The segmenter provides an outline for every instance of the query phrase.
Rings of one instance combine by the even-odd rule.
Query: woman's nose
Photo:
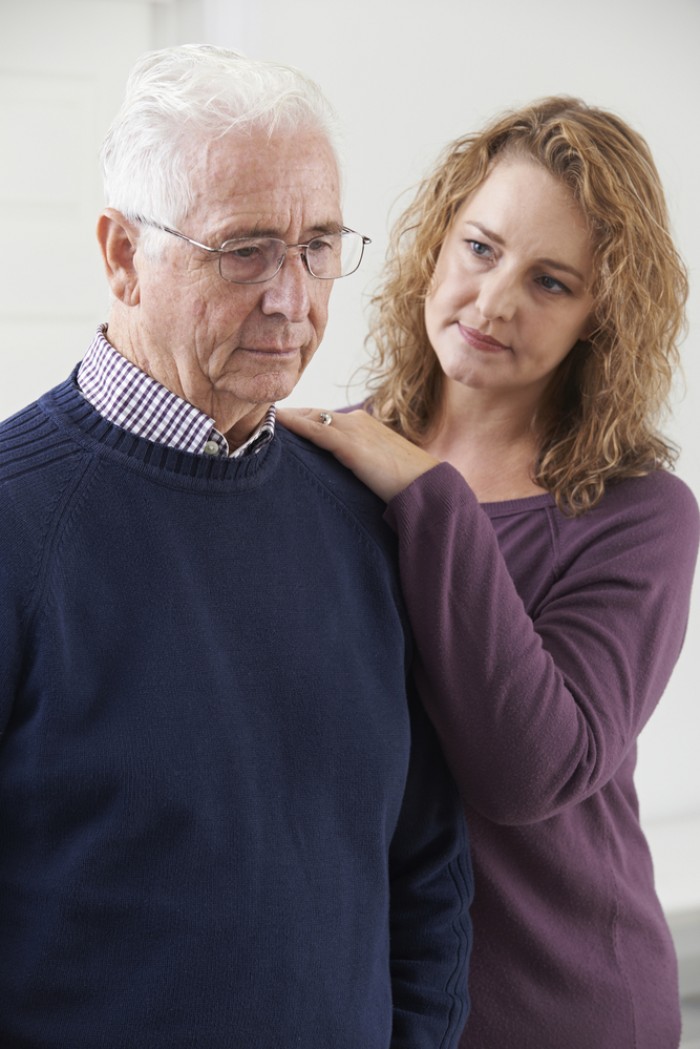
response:
[[[487,320],[512,320],[517,308],[518,290],[515,277],[505,269],[493,269],[482,275],[477,300],[477,306],[483,317]]]

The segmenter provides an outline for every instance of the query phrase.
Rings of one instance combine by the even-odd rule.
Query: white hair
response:
[[[338,161],[339,157],[339,124],[335,113],[318,86],[296,68],[250,58],[233,51],[209,45],[184,45],[145,53],[136,63],[129,77],[123,104],[108,132],[101,151],[105,202],[132,219],[143,218],[173,225],[183,220],[192,202],[190,172],[184,158],[193,141],[205,141],[239,130],[264,129],[267,133],[315,130],[325,135]]]

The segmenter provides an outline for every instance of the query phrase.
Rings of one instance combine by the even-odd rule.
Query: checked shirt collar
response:
[[[231,452],[226,437],[217,430],[211,418],[169,390],[125,358],[106,339],[107,325],[102,325],[98,330],[79,367],[77,381],[83,395],[101,415],[114,424],[139,437],[189,453],[236,458],[256,452],[273,438],[275,430],[275,406],[271,405],[262,423],[243,445]]]

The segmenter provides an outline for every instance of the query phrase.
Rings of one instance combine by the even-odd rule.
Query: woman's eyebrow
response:
[[[537,258],[538,263],[547,267],[568,273],[585,283],[585,277],[578,269],[566,263],[545,257]],[[468,220],[467,224],[473,226],[489,239],[501,246],[505,246],[505,242],[502,236],[480,223],[473,220]]]

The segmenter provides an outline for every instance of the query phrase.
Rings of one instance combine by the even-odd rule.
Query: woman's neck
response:
[[[438,413],[435,424],[423,445],[426,451],[454,466],[465,478],[480,502],[497,502],[541,494],[544,490],[532,480],[532,471],[537,452],[537,440],[532,428],[532,409],[520,410],[502,400],[473,395],[464,397],[445,397],[442,411]]]

